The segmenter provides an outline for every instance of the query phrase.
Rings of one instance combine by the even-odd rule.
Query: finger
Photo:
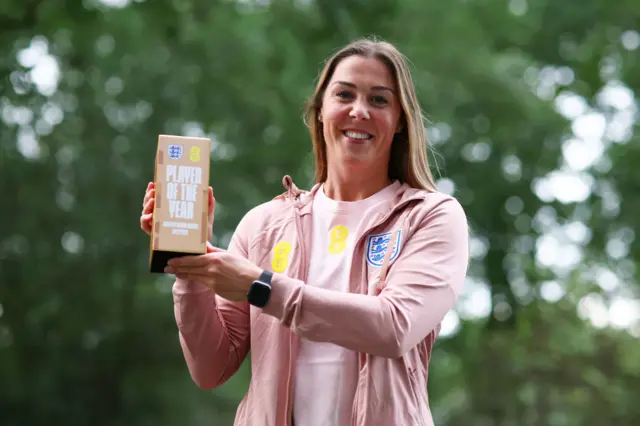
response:
[[[143,208],[143,214],[149,214],[153,212],[154,200],[155,202],[154,198],[150,198],[152,199],[147,200]]]
[[[214,246],[209,242],[207,240],[207,248],[206,246],[207,253],[223,252],[225,250],[218,248]]]
[[[207,254],[203,255],[190,255],[181,257],[173,258],[168,261],[168,265],[176,269],[184,267],[200,267],[209,265],[212,261],[212,254]]]
[[[179,279],[189,281],[196,282],[205,286],[209,289],[214,291],[215,293],[216,288],[214,283],[209,280],[205,279],[202,278],[204,277],[194,275],[186,274],[175,274],[175,277]]]
[[[178,275],[188,275],[201,278],[201,279],[205,277],[211,277],[207,267],[180,267],[166,266],[164,270],[165,273],[173,274]]]
[[[155,191],[156,190],[152,189],[148,191],[147,191],[143,200],[143,206],[147,204],[147,202],[151,199],[155,199]]]
[[[147,215],[142,215],[140,218],[140,223],[141,227],[144,232],[149,233],[151,232],[152,224],[152,214],[145,214]]]
[[[198,280],[194,277],[189,275],[179,274],[173,274],[175,275],[177,279],[179,279],[187,281],[195,281]]]
[[[176,278],[184,280],[193,280],[202,281],[202,277],[197,277],[193,275],[184,273],[174,272],[168,272],[165,268],[164,272],[170,274],[175,275]]]
[[[150,181],[147,186],[146,191],[148,191],[152,188],[153,182]]]

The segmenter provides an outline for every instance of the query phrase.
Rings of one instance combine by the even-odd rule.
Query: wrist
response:
[[[247,273],[244,280],[246,287],[245,287],[247,291],[248,292],[255,281],[258,280],[263,272],[263,269],[255,265],[251,265],[253,266]]]

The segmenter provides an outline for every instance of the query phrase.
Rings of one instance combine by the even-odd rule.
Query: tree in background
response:
[[[0,237],[0,424],[5,425],[118,425],[231,424],[236,406],[247,387],[250,372],[245,368],[222,388],[204,393],[191,382],[180,352],[172,309],[171,280],[147,273],[148,242],[137,223],[144,188],[153,175],[153,159],[158,133],[207,136],[213,139],[211,181],[218,199],[214,242],[225,247],[236,224],[249,208],[282,192],[281,177],[289,173],[302,186],[310,186],[311,143],[302,119],[302,108],[325,57],[353,38],[375,34],[398,45],[413,63],[413,75],[425,113],[441,190],[455,195],[465,207],[473,232],[473,260],[466,292],[456,311],[448,316],[432,362],[430,386],[433,410],[442,425],[626,425],[638,418],[639,365],[637,286],[640,243],[637,238],[640,183],[635,167],[640,158],[637,129],[638,104],[635,94],[640,88],[640,12],[636,0],[506,1],[445,2],[412,0],[355,2],[323,1],[97,1],[75,2],[30,0],[0,4],[0,118],[0,187],[2,198]]]

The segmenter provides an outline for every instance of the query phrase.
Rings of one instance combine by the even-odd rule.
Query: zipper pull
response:
[[[379,276],[375,281],[375,294],[376,296],[380,294],[382,291],[384,287],[382,279],[381,281]]]

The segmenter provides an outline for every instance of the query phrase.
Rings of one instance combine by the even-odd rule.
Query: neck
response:
[[[386,170],[374,170],[370,172],[343,169],[329,168],[327,175],[327,179],[324,185],[324,191],[328,198],[338,201],[356,201],[368,198],[388,186],[391,182],[389,178]]]

